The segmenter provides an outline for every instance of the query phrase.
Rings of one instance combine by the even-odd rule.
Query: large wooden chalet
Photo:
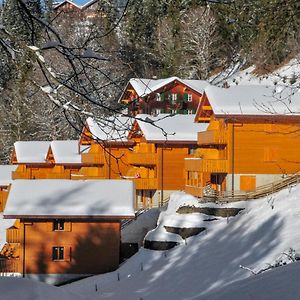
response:
[[[129,134],[129,139],[134,140],[135,145],[128,154],[127,162],[130,167],[125,177],[135,182],[137,192],[136,207],[149,207],[163,205],[173,191],[183,190],[185,185],[184,174],[184,158],[195,152],[197,137],[197,132],[206,129],[207,124],[203,124],[193,123],[194,115],[175,115],[161,114],[157,116],[142,115],[137,115],[132,129]]]
[[[174,77],[163,79],[144,79],[134,78],[130,79],[123,92],[119,100],[119,102],[126,106],[129,114],[133,115],[142,114],[148,114],[157,115],[161,113],[178,114],[195,114],[199,102],[205,87],[209,84],[205,81],[199,80],[186,80]]]
[[[208,129],[198,133],[198,149],[194,157],[185,160],[186,183],[185,191],[199,197],[212,190],[218,192],[226,191],[234,193],[252,191],[259,187],[300,171],[299,151],[300,143],[299,135],[300,125],[300,93],[295,93],[287,88],[280,93],[276,93],[273,86],[235,86],[227,89],[210,86],[205,89],[203,98],[199,105],[196,116],[195,121],[208,124]]]
[[[10,272],[19,273],[26,277],[32,278],[55,284],[72,279],[112,271],[118,267],[120,250],[120,219],[129,219],[135,217],[133,205],[134,195],[133,182],[122,180],[26,180],[15,180],[12,185],[7,204],[4,213],[4,219],[19,219],[19,223],[7,229],[7,243],[11,251],[6,259],[1,259],[0,272]]]

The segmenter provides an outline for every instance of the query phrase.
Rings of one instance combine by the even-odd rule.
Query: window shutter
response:
[[[178,92],[176,100],[178,102],[176,103],[181,102],[181,94],[179,93]]]
[[[161,113],[164,113],[165,111],[165,109],[163,107],[161,110]]]
[[[184,101],[184,102],[188,102],[188,94],[184,93],[183,97]]]
[[[161,101],[164,102],[165,100],[165,94],[163,93],[161,93]]]
[[[64,260],[67,261],[71,261],[72,251],[72,247],[68,245],[69,246],[64,246]]]
[[[64,231],[71,232],[72,230],[72,222],[65,222],[64,225]]]

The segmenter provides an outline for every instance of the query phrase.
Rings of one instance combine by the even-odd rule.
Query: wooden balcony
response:
[[[158,189],[158,179],[156,178],[135,178],[130,180],[133,180],[135,184],[135,188],[141,190],[153,190]]]
[[[6,242],[11,244],[14,243],[20,243],[20,230],[14,226],[11,227],[6,230]]]
[[[197,140],[198,145],[226,145],[227,143],[228,135],[227,131],[207,130],[209,131],[198,132],[198,142]]]
[[[6,259],[0,258],[0,276],[9,273],[21,273],[21,263],[19,259]]]
[[[92,164],[103,165],[105,160],[104,157],[104,155],[99,153],[82,153],[81,156],[81,162],[84,164]]]
[[[13,180],[20,179],[30,179],[31,177],[31,173],[29,169],[27,172],[23,172],[13,171],[12,174],[12,178]]]
[[[203,189],[202,187],[198,187],[187,185],[185,187],[185,192],[192,195],[196,197],[202,197],[203,195]]]
[[[156,165],[156,153],[150,153],[144,152],[146,153],[129,153],[128,156],[128,163],[131,165],[152,165]]]
[[[202,173],[206,173],[204,172],[211,173],[228,173],[228,160],[220,159],[201,159],[197,158],[191,159],[193,158],[189,159],[185,159],[185,170],[188,171],[196,171]]]

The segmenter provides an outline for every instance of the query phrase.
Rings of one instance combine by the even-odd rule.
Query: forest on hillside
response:
[[[86,116],[103,117],[119,111],[117,100],[129,78],[133,77],[148,78],[162,78],[173,76],[189,79],[208,79],[213,75],[227,68],[238,65],[242,68],[254,64],[259,75],[267,73],[299,54],[300,32],[300,2],[296,0],[160,0],[120,1],[98,0],[97,17],[90,20],[76,14],[63,14],[56,17],[52,0],[5,0],[0,11],[0,159],[2,163],[8,161],[13,143],[17,140],[44,140],[77,138]]]

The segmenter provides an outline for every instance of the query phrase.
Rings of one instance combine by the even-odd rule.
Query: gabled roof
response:
[[[17,166],[18,165],[0,165],[0,186],[8,186],[13,181],[12,178],[12,172],[16,170]]]
[[[194,123],[195,115],[184,115],[180,114],[174,115],[164,114],[160,114],[156,116],[153,116],[145,114],[141,114],[136,116],[136,120],[143,135],[147,141],[160,142],[167,142],[165,141],[174,142],[197,142],[197,133],[200,131],[205,131],[209,124],[199,123]]]
[[[42,217],[55,218],[59,217],[68,218],[103,218],[108,217],[123,218],[134,217],[134,185],[132,181],[128,180],[60,180],[51,179],[49,180],[14,180],[11,187],[4,213],[4,218],[44,218]]]
[[[54,160],[56,164],[80,164],[81,162],[81,153],[85,152],[86,148],[87,147],[80,146],[79,148],[79,141],[77,140],[58,140],[56,141],[52,141],[50,144],[50,148],[52,152]]]
[[[296,116],[300,116],[300,93],[294,89],[286,88],[280,91],[276,91],[276,87],[272,86],[250,85],[243,85],[233,86],[229,88],[221,88],[211,85],[205,88],[205,94],[212,108],[213,112],[216,117],[230,115],[239,116],[283,116],[287,117]],[[200,103],[198,109],[203,105]]]
[[[150,94],[175,81],[177,81],[188,87],[196,92],[200,94],[203,94],[205,87],[210,84],[206,81],[202,80],[191,80],[181,79],[177,77],[169,77],[171,78],[161,79],[152,79],[134,78],[130,79],[123,92],[123,93],[120,98],[119,101],[120,102],[124,94],[130,85],[131,85],[139,97],[144,97]]]
[[[46,158],[50,143],[49,141],[18,141],[14,143],[14,154],[16,159],[16,163],[47,163]]]
[[[70,4],[75,7],[81,10],[82,7],[73,2],[69,0],[65,0],[61,2],[54,6],[54,10],[67,3]]]
[[[129,117],[117,116],[113,117],[109,117],[104,120],[97,120],[97,121],[90,117],[86,121],[86,125],[93,139],[94,139],[100,142],[112,142],[123,143],[128,142],[128,134],[133,122],[133,119]]]

